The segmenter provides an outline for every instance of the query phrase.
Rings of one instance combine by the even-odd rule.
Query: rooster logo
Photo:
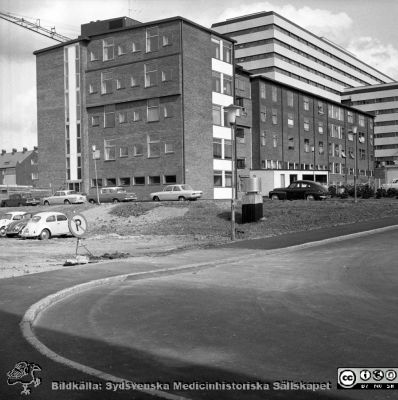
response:
[[[42,380],[34,374],[41,370],[40,366],[36,364],[23,361],[19,361],[12,370],[7,372],[7,384],[9,385],[22,384],[22,389],[21,394],[25,395],[29,395],[31,393],[31,389],[28,387],[33,384],[33,388],[39,386]]]

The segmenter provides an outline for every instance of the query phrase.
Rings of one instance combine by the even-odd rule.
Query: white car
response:
[[[65,214],[58,212],[42,212],[33,216],[22,231],[20,235],[23,238],[38,238],[42,240],[48,239],[54,236],[58,236],[69,235],[70,233],[67,216]]]
[[[85,198],[87,197],[78,193],[73,190],[61,190],[63,191],[58,191],[52,196],[46,197],[42,199],[44,205],[63,204],[72,204],[85,203],[87,199]]]
[[[5,214],[1,216],[0,223],[0,236],[4,237],[6,234],[6,230],[7,226],[13,222],[23,219],[25,214],[27,214],[26,212],[20,211],[16,211],[14,212],[10,212]]]
[[[169,185],[164,188],[162,192],[155,192],[150,194],[150,198],[154,201],[158,201],[162,200],[166,201],[173,200],[183,201],[188,200],[195,200],[201,197],[203,193],[203,191],[193,190],[191,186],[187,184],[177,184],[175,185]]]

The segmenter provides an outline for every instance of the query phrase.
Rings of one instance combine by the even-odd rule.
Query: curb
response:
[[[205,262],[177,267],[125,274],[94,280],[67,288],[45,297],[32,305],[25,313],[20,323],[20,327],[23,337],[40,353],[56,362],[60,363],[69,367],[105,381],[116,383],[126,382],[126,380],[103,372],[68,359],[57,354],[42,343],[35,335],[33,331],[34,324],[39,314],[54,304],[68,297],[84,291],[104,285],[121,282],[129,278],[138,279],[144,279],[206,269],[224,265],[237,263],[246,260],[253,253],[240,257],[228,258],[221,261]],[[265,250],[263,255],[276,254],[309,248],[330,243],[338,242],[351,239],[389,231],[398,229],[398,225],[391,226],[340,236],[325,239],[301,244],[279,249]],[[138,387],[133,390],[165,399],[176,400],[190,400],[189,398],[158,390],[152,390]]]

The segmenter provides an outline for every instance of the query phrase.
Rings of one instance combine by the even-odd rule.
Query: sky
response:
[[[56,27],[56,32],[74,39],[79,35],[81,24],[96,20],[127,16],[143,22],[175,16],[182,16],[206,27],[210,28],[213,23],[239,16],[262,11],[274,11],[319,36],[324,37],[347,49],[363,61],[380,70],[394,79],[398,80],[398,29],[396,29],[396,18],[398,14],[398,0],[273,0],[269,1],[235,0],[0,0],[0,12],[26,18],[31,21],[39,19],[41,26],[48,28]],[[37,142],[36,76],[34,51],[58,43],[0,18],[0,109],[0,148],[10,151],[14,148],[21,151],[23,147],[33,148]]]

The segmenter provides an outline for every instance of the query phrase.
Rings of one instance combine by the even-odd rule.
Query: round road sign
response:
[[[68,223],[70,231],[74,236],[79,238],[80,237],[84,236],[87,230],[88,226],[88,225],[87,221],[84,216],[77,214],[70,218]]]

